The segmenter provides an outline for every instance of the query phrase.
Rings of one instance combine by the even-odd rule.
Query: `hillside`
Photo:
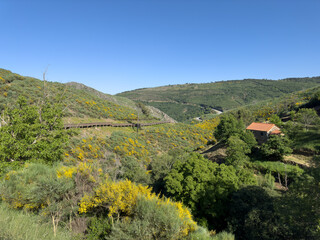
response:
[[[319,240],[318,224],[319,220],[319,161],[319,118],[314,110],[310,109],[314,121],[306,124],[301,116],[308,113],[305,108],[317,108],[320,104],[320,86],[243,106],[224,113],[217,117],[194,124],[172,123],[137,128],[109,126],[68,130],[62,127],[61,108],[54,109],[49,101],[61,102],[65,109],[65,122],[84,123],[100,121],[106,119],[114,124],[135,119],[137,113],[148,122],[154,122],[154,113],[162,115],[159,111],[120,97],[113,97],[77,83],[64,84],[47,82],[14,74],[5,70],[0,70],[1,90],[0,105],[2,109],[9,105],[14,105],[18,95],[25,95],[31,104],[21,104],[1,113],[1,117],[6,120],[0,129],[0,214],[4,216],[6,227],[0,229],[0,239],[39,239],[83,239],[152,239],[157,235],[161,239],[202,239],[207,240],[230,239],[305,239],[303,235]],[[245,131],[245,126],[253,120],[264,121],[278,121],[285,135],[274,136],[263,147],[256,144],[253,134]],[[290,121],[282,123],[280,117]],[[20,238],[21,233],[28,238]]]
[[[272,98],[279,97],[285,94],[317,86],[320,82],[320,77],[314,77],[310,78],[289,78],[281,80],[266,80],[252,79],[225,81],[211,83],[174,85],[152,88],[146,88],[128,91],[117,95],[140,101],[144,103],[158,108],[177,120],[182,121],[208,113],[212,112],[212,108],[225,111],[234,108],[248,104]]]
[[[122,97],[114,96],[102,93],[96,90],[79,83],[69,83],[65,84],[54,82],[44,82],[35,78],[22,76],[20,75],[4,69],[0,69],[0,111],[15,104],[18,96],[24,96],[32,103],[38,104],[45,98],[55,102],[59,102],[65,106],[64,115],[68,118],[80,118],[84,119],[88,118],[101,119],[128,120],[132,120],[137,119],[138,115],[141,119],[164,118],[170,120],[165,114],[149,110],[147,107],[142,104],[137,104],[132,100]]]

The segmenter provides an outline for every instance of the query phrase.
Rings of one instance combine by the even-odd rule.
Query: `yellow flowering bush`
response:
[[[85,213],[93,209],[98,208],[105,208],[108,212],[108,216],[120,216],[120,214],[131,215],[137,199],[138,194],[142,194],[148,196],[152,195],[150,188],[141,185],[137,185],[128,180],[123,181],[119,182],[113,182],[107,179],[96,188],[93,196],[85,195],[81,200],[79,206],[79,213]]]
[[[176,210],[180,220],[183,224],[180,230],[180,236],[186,236],[197,228],[197,224],[192,220],[192,216],[189,210],[180,202],[175,202],[168,198],[166,199],[160,198],[156,194],[152,193],[150,188],[145,186],[135,184],[128,180],[118,182],[114,182],[107,179],[95,189],[93,195],[85,195],[81,200],[79,206],[79,213],[98,212],[104,209],[112,219],[115,217],[119,220],[121,216],[126,218],[129,217],[133,217],[135,213],[135,208],[140,196],[150,201],[156,201],[158,207],[165,206],[172,206]]]

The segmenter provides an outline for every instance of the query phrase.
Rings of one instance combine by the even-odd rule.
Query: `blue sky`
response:
[[[23,75],[40,78],[48,65],[47,77],[49,81],[67,82],[72,81],[80,82],[106,93],[113,94],[132,89],[173,84],[215,82],[214,81],[250,78],[279,79],[289,77],[320,76],[320,0],[314,0],[188,0],[64,0],[40,1],[30,0],[0,0],[1,19],[0,54],[0,68],[4,68]]]

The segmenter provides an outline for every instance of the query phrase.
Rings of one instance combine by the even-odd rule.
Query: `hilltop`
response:
[[[314,77],[310,78],[290,78],[279,80],[251,79],[224,81],[210,83],[173,85],[151,88],[146,88],[129,91],[118,94],[118,96],[126,97],[135,101],[140,101],[144,103],[158,108],[178,121],[182,121],[213,112],[216,109],[224,111],[248,104],[255,103],[264,100],[279,97],[286,94],[316,86],[320,83],[320,77]]]

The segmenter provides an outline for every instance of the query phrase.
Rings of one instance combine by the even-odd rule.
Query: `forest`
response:
[[[315,87],[237,108],[200,122],[170,123],[155,126],[116,128],[110,127],[83,129],[64,129],[64,124],[95,121],[134,122],[138,120],[149,122],[161,120],[145,104],[98,94],[91,90],[47,82],[24,77],[3,69],[0,73],[1,114],[0,141],[0,224],[0,239],[91,239],[190,239],[217,240],[252,239],[319,239],[320,204],[318,200],[320,196],[320,129],[319,107],[320,103],[320,87]],[[252,122],[268,122],[277,125],[283,134],[271,136],[260,146],[252,133],[245,128]],[[17,101],[12,97],[20,95]]]

